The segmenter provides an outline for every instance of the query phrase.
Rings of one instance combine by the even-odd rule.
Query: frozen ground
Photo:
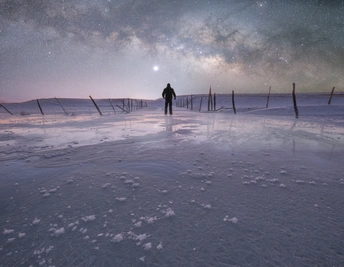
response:
[[[0,266],[339,266],[344,266],[344,164],[344,108],[343,97],[334,99],[333,105],[327,105],[327,96],[322,98],[307,98],[299,108],[300,118],[294,119],[290,98],[272,102],[270,109],[258,108],[266,103],[248,99],[237,102],[238,115],[233,115],[231,110],[207,113],[174,108],[174,116],[164,116],[161,102],[151,103],[148,107],[128,114],[106,112],[102,117],[95,111],[77,113],[80,109],[76,100],[72,116],[65,116],[58,108],[44,117],[33,111],[36,107],[29,107],[32,103],[5,105],[14,112],[13,117],[2,109],[0,115],[0,226]],[[219,106],[228,104],[230,99],[219,100]]]

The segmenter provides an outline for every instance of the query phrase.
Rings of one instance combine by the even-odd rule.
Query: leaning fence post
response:
[[[37,101],[38,106],[42,115],[44,115],[43,111],[40,104],[38,99],[36,99]]]
[[[110,105],[111,105],[114,111],[114,114],[116,114],[115,108],[114,107],[112,103],[110,97],[109,99]]]
[[[294,109],[295,113],[295,117],[298,118],[299,114],[298,115],[298,110],[296,102],[295,87],[295,83],[293,83],[293,93],[292,91],[293,99]]]
[[[201,111],[202,103],[203,96],[201,96],[199,109],[199,113]]]
[[[91,96],[89,96],[93,103],[96,108],[101,116],[102,116],[102,114],[99,108],[94,100]]]
[[[62,105],[56,97],[55,98],[55,99],[61,107],[66,115],[68,115],[68,114]]]
[[[271,89],[271,87],[270,85],[268,94],[267,99],[266,108],[268,108],[269,101]]]
[[[235,115],[236,113],[235,103],[234,96],[234,90],[232,90],[232,105],[234,113]]]
[[[13,115],[4,105],[0,104],[0,106],[4,108],[9,114]]]
[[[336,87],[333,87],[331,93],[330,97],[328,101],[328,105],[332,104],[331,103],[331,102],[335,88]]]

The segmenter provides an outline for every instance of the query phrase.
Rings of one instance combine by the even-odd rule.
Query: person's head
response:
[[[168,82],[167,87],[170,87],[170,83],[169,84]]]

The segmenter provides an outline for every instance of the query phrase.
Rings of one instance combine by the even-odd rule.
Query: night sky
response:
[[[287,93],[292,91],[292,83],[296,82],[296,92],[330,92],[334,85],[337,91],[344,91],[344,1],[286,0],[255,1],[249,0],[135,0],[0,0],[0,101],[23,101],[32,99],[53,97],[86,98],[91,95],[95,98],[118,98],[122,97],[154,99],[161,97],[161,92],[168,82],[178,94],[190,94],[207,93],[210,86],[217,93],[229,93],[233,90],[238,93],[266,93],[271,85],[273,92]]]

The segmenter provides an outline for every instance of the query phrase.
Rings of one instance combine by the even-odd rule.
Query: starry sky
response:
[[[233,90],[237,93],[266,93],[271,85],[273,93],[289,93],[292,89],[292,82],[296,83],[296,92],[330,92],[334,85],[337,91],[344,90],[344,0],[320,0],[272,0],[264,1],[242,0],[52,0],[0,0],[0,101],[12,102],[51,97],[86,98],[91,95],[95,98],[119,98],[123,97],[153,99],[159,98],[165,85],[169,82],[178,95],[207,93],[210,86],[215,93],[229,93]]]

